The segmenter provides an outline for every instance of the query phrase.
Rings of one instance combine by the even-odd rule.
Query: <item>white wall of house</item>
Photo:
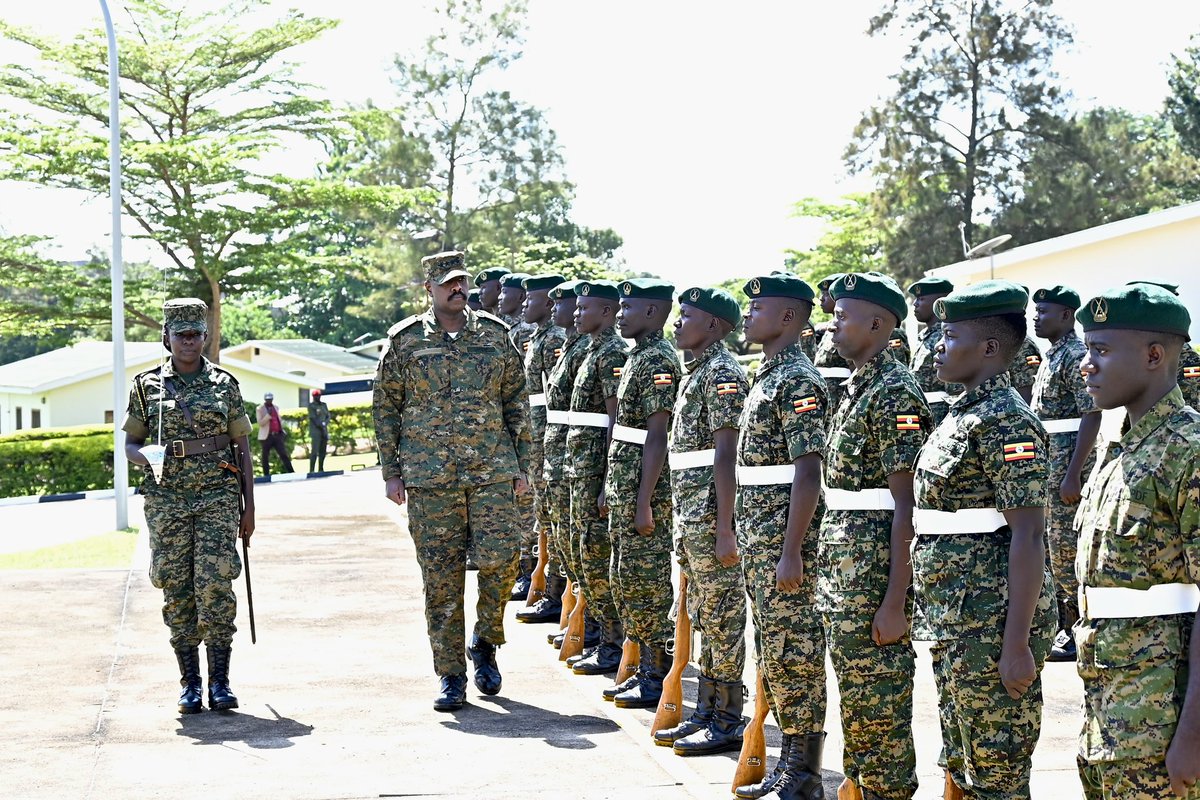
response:
[[[335,366],[275,351],[265,346],[260,346],[253,342],[225,349],[223,356],[249,362],[259,367],[281,373],[289,373],[304,377],[310,382],[322,383],[328,379],[343,376],[346,371]]]
[[[21,431],[35,427],[32,411],[39,410],[40,424],[36,427],[60,427],[91,424],[104,424],[106,412],[112,412],[112,377],[110,372],[75,383],[37,392],[0,394],[0,435],[16,432],[16,408],[21,408]],[[131,386],[133,376],[154,365],[150,362],[136,364],[126,369],[125,386]],[[125,400],[115,414],[116,419],[123,417],[125,410]]]

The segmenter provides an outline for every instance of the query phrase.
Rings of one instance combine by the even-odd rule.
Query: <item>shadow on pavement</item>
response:
[[[176,732],[177,736],[192,738],[198,745],[221,744],[239,741],[254,749],[281,749],[291,747],[295,744],[291,739],[312,734],[313,727],[280,715],[272,706],[266,705],[274,718],[266,718],[236,711],[216,712],[207,710],[200,714],[181,716],[180,727]]]
[[[454,719],[441,722],[446,729],[481,736],[503,738],[523,738],[540,739],[553,747],[565,749],[589,749],[597,747],[596,743],[584,737],[593,734],[618,732],[621,727],[606,717],[583,715],[568,715],[498,696],[474,698],[459,711],[449,713]],[[496,705],[499,709],[491,709],[488,705]]]

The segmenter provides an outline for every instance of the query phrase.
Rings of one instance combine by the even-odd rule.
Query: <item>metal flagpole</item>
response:
[[[107,33],[109,78],[110,170],[110,191],[112,206],[111,283],[111,317],[113,352],[113,400],[114,486],[117,530],[128,528],[128,483],[127,460],[124,448],[124,434],[121,427],[125,382],[122,236],[121,231],[121,176],[119,110],[119,74],[117,44],[111,16],[106,0],[99,0]]]

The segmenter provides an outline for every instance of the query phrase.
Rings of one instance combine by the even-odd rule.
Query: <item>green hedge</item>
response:
[[[0,444],[11,442],[30,441],[37,441],[106,434],[111,437],[113,432],[112,426],[106,425],[80,425],[64,427],[28,429],[0,436]]]
[[[350,454],[357,452],[367,452],[375,449],[374,423],[371,404],[330,407],[329,440],[330,453]],[[306,407],[282,411],[280,415],[287,441],[294,455],[305,458],[309,455],[308,416]],[[254,427],[250,437],[253,444],[257,439],[256,409],[250,408],[249,417]]]
[[[23,437],[17,434],[0,438],[0,497],[10,497],[62,493],[113,488],[113,440],[111,429],[100,426],[100,432],[84,432],[58,429],[59,436]],[[132,467],[129,471],[130,486],[141,484],[142,471]],[[42,429],[41,432],[49,433],[53,429]],[[97,426],[79,426],[93,429]]]

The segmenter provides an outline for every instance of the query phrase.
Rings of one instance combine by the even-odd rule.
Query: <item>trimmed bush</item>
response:
[[[113,488],[113,441],[111,429],[103,426],[80,426],[93,432],[67,429],[40,429],[29,433],[49,433],[53,435],[37,437],[26,437],[16,434],[0,438],[0,496],[7,497],[64,493]],[[141,485],[142,473],[139,468],[130,468],[129,481],[131,486]]]
[[[375,447],[375,433],[371,404],[330,407],[329,444],[332,453],[347,454],[372,451]],[[287,444],[291,447],[293,456],[298,453],[306,459],[309,455],[308,417],[306,407],[281,411],[280,418],[283,425]],[[252,407],[248,415],[253,426],[250,436],[252,446],[257,441],[258,427],[256,423],[256,408]]]

